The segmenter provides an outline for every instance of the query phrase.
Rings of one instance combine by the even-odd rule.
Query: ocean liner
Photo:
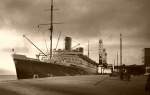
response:
[[[47,54],[46,54],[40,50],[37,46],[33,44],[31,40],[29,40],[24,34],[23,38],[24,37],[41,52],[37,55],[35,56],[38,58],[30,58],[24,55],[22,55],[15,53],[12,56],[15,64],[17,77],[19,79],[38,78],[46,77],[59,76],[66,76],[83,75],[92,74],[96,74],[98,69],[97,70],[98,65],[97,63],[85,55],[83,53],[84,49],[81,47],[75,48],[77,49],[72,49],[72,45],[71,47],[72,42],[72,38],[70,37],[66,37],[65,40],[65,49],[52,50],[52,42],[53,24],[53,0],[52,0],[51,5],[51,17],[50,24],[43,24],[51,27],[49,28],[50,34],[50,52]]]

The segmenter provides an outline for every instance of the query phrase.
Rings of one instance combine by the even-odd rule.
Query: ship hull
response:
[[[16,69],[17,77],[18,79],[22,79],[37,78],[47,77],[54,76],[64,76],[68,75],[72,76],[77,75],[84,75],[89,74],[88,72],[80,68],[73,66],[67,66],[61,65],[50,63],[48,63],[40,61],[29,60],[21,59],[14,59]]]

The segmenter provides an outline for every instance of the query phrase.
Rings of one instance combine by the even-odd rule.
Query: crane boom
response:
[[[78,43],[78,44],[72,47],[72,49],[80,45],[80,43]]]
[[[40,49],[28,38],[24,35],[22,36],[27,40],[37,49],[43,54],[46,56],[48,56]]]

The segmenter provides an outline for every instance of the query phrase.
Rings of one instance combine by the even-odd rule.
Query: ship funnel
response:
[[[80,47],[78,48],[75,49],[79,52],[82,52],[82,54],[84,50],[83,47]]]
[[[65,50],[70,51],[71,51],[71,47],[72,41],[71,37],[65,37]]]

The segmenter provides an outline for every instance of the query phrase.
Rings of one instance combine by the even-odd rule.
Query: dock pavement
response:
[[[107,75],[91,75],[87,76],[74,76],[56,77],[41,78],[35,79],[29,79],[19,80],[1,81],[0,84],[0,95],[146,95],[145,90],[146,76],[132,76],[130,81],[122,80],[119,79],[119,77],[111,77]]]

